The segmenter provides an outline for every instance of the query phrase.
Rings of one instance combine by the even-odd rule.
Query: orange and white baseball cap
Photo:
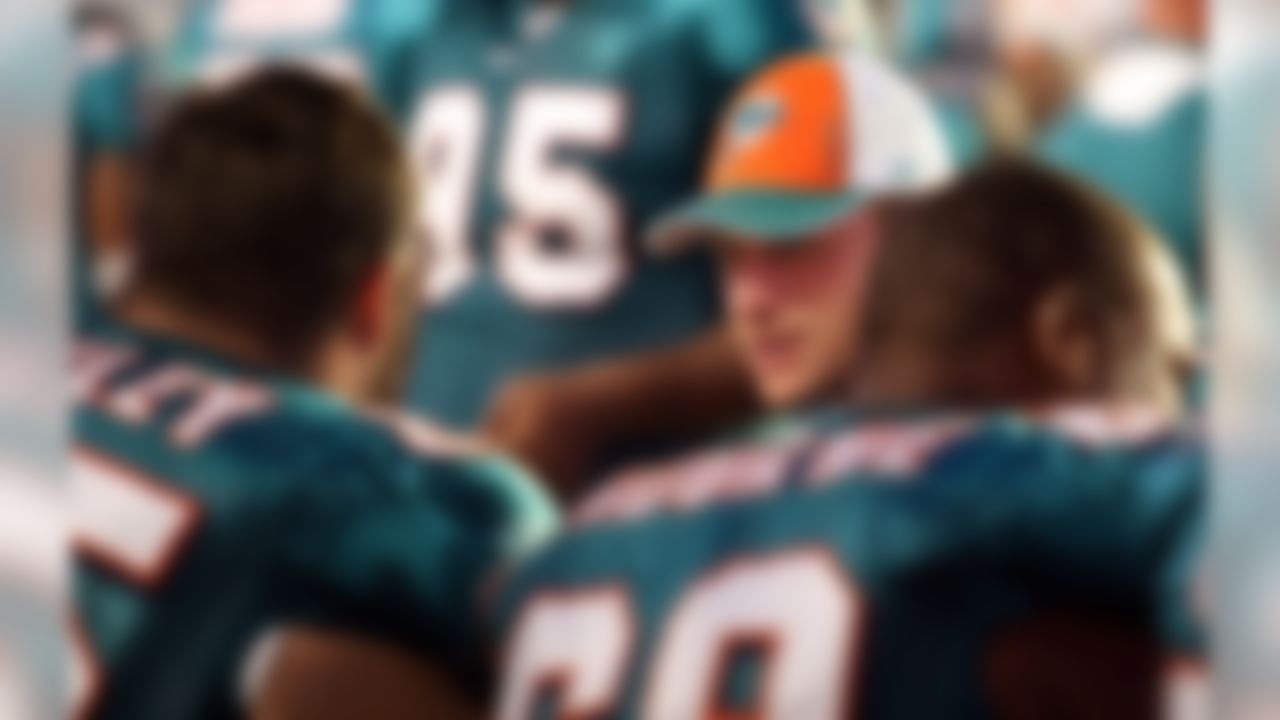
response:
[[[650,247],[662,253],[712,234],[730,234],[765,243],[793,243],[833,225],[877,198],[925,190],[943,183],[952,175],[952,164],[939,122],[923,94],[904,77],[881,60],[862,52],[804,54],[783,59],[754,78],[731,104],[714,143],[709,170],[700,197],[660,219],[650,234]]]

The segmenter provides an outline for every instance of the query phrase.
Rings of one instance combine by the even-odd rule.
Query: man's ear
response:
[[[1050,380],[1063,390],[1084,391],[1097,387],[1101,380],[1100,376],[1104,352],[1087,319],[1082,298],[1075,288],[1061,286],[1042,295],[1036,302],[1030,314],[1030,326],[1031,351]]]
[[[392,323],[392,300],[393,269],[390,262],[384,262],[371,269],[359,285],[350,312],[349,334],[357,343],[370,345],[376,344]]]

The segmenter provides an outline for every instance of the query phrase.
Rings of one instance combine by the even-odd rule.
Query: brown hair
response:
[[[406,226],[410,187],[407,162],[396,133],[372,107],[353,92],[300,70],[267,70],[228,88],[192,94],[176,105],[146,151],[143,164],[135,290],[153,294],[200,317],[232,324],[256,337],[284,363],[301,364],[348,305],[371,270],[386,259]]]
[[[1058,289],[1072,292],[1077,319],[1106,355],[1115,359],[1151,315],[1149,284],[1143,270],[1143,242],[1151,240],[1149,232],[1126,211],[1079,183],[1028,160],[1006,158],[990,161],[939,192],[886,205],[882,214],[884,235],[862,333],[862,346],[872,352],[902,338],[955,368],[952,384],[980,394],[991,389],[963,374],[980,361],[999,374],[999,362],[1017,367],[1027,382],[1038,382],[1035,367],[1029,366],[1031,316],[1041,298]]]

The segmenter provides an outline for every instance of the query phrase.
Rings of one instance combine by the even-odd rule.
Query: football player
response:
[[[120,302],[120,322],[100,328],[77,344],[74,476],[77,622],[80,633],[75,679],[77,717],[129,718],[328,717],[468,717],[483,686],[488,659],[472,605],[488,573],[535,542],[555,524],[550,504],[513,467],[496,458],[451,448],[415,426],[366,417],[365,405],[397,395],[396,371],[403,368],[421,252],[410,231],[414,189],[402,148],[390,126],[354,94],[297,71],[275,70],[220,91],[196,95],[176,107],[149,146],[142,171],[136,270]],[[388,708],[381,685],[405,679],[415,692]]]
[[[574,510],[569,529],[511,578],[497,609],[507,646],[499,717],[505,720],[554,714],[678,719],[714,716],[793,718],[988,717],[1001,710],[1070,717],[1149,716],[1158,705],[1143,658],[1198,655],[1202,648],[1189,599],[1204,496],[1202,449],[1176,422],[1177,349],[1164,314],[1186,314],[1186,298],[1171,291],[1159,245],[1134,221],[1098,196],[1035,166],[1008,162],[988,167],[931,196],[888,203],[865,250],[831,260],[866,265],[847,300],[856,305],[857,330],[844,392],[856,410],[815,439],[736,447],[621,474]],[[802,227],[829,226],[857,202],[854,193],[821,192],[756,193],[748,204],[714,191],[677,220],[685,233],[720,245],[729,292],[755,275],[756,292],[787,292],[794,284],[765,282],[756,249],[795,243]],[[1059,610],[1112,619],[1159,638],[1159,652],[1134,652],[1136,668],[1119,664],[1130,684],[1060,683],[1033,701],[1003,683],[1026,625]],[[778,167],[843,157],[838,133],[796,132],[770,152],[768,134],[758,147]],[[757,350],[759,374],[792,367],[798,351],[781,329]],[[1115,658],[1082,660],[1076,655],[1072,672],[1114,666]],[[788,96],[780,101],[797,116],[805,106]]]
[[[689,386],[715,397],[721,384],[747,392],[726,343],[706,343],[719,314],[708,258],[695,254],[658,261],[639,250],[639,233],[656,215],[696,188],[716,115],[737,85],[771,59],[817,42],[830,18],[842,17],[825,3],[794,0],[676,0],[597,3],[580,0],[475,0],[441,3],[431,31],[422,37],[405,104],[412,153],[432,189],[422,209],[422,227],[433,261],[423,284],[422,335],[409,395],[411,407],[454,428],[470,429],[490,414],[507,444],[523,445],[509,428],[558,428],[557,421],[510,422],[511,405],[547,401],[553,406],[570,402],[578,386],[536,393],[513,383],[504,398],[493,399],[506,381],[659,349],[652,362],[638,361],[598,382],[589,379],[590,394],[622,393],[629,407],[605,401],[589,404],[612,408],[574,426],[591,433],[614,421],[646,415],[633,404],[687,396]],[[690,364],[694,381],[682,381]],[[665,417],[676,414],[668,401]]]
[[[878,200],[915,194],[948,181],[952,167],[941,127],[923,94],[891,66],[862,52],[800,55],[777,62],[749,83],[726,113],[715,149],[708,187],[711,197],[679,209],[654,228],[653,243],[663,255],[685,250],[707,222],[756,236],[767,230],[768,242],[740,244],[720,257],[724,304],[735,345],[764,404],[778,416],[840,400],[854,346],[854,315],[880,225]]]

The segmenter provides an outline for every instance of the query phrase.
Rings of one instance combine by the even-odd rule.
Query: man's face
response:
[[[725,304],[733,336],[760,396],[771,408],[782,409],[824,399],[824,395],[834,392],[850,372],[859,309],[871,254],[874,228],[869,213],[862,213],[824,232],[798,242],[770,246],[747,238],[722,237],[719,254]]]

